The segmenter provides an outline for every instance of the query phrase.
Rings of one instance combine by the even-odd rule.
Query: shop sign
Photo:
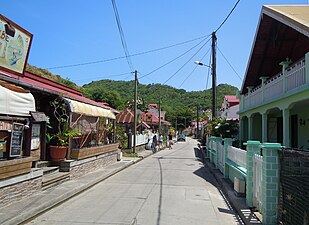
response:
[[[10,149],[9,156],[12,157],[21,156],[22,149],[23,135],[24,125],[19,123],[13,123],[12,131],[11,136]]]
[[[2,15],[0,13],[0,68],[4,70],[18,74],[23,76],[24,71],[27,61],[29,51],[32,39],[32,34],[22,28]]]

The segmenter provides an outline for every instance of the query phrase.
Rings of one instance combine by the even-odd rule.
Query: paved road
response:
[[[217,190],[215,180],[199,160],[198,155],[197,144],[195,140],[189,139],[185,142],[179,142],[174,145],[172,150],[163,150],[120,172],[79,195],[56,207],[32,221],[28,224],[58,224],[62,225],[75,224],[81,225],[86,224],[108,224],[127,225],[131,224],[146,225],[199,225],[240,224],[237,219],[233,210],[231,210],[218,189]]]

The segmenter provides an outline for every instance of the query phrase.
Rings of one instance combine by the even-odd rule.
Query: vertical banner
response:
[[[32,39],[32,34],[22,28],[2,15],[0,13],[0,68],[4,70],[18,74],[23,75],[27,62],[30,47]]]

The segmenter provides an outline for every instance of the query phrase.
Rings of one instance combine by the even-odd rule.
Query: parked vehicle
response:
[[[178,134],[177,137],[177,141],[186,141],[186,137],[185,134],[181,133],[182,134]]]

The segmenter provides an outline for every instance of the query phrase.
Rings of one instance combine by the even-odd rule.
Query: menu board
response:
[[[13,123],[11,137],[10,148],[9,157],[21,156],[22,147],[23,137],[23,133],[24,125],[19,123]]]

